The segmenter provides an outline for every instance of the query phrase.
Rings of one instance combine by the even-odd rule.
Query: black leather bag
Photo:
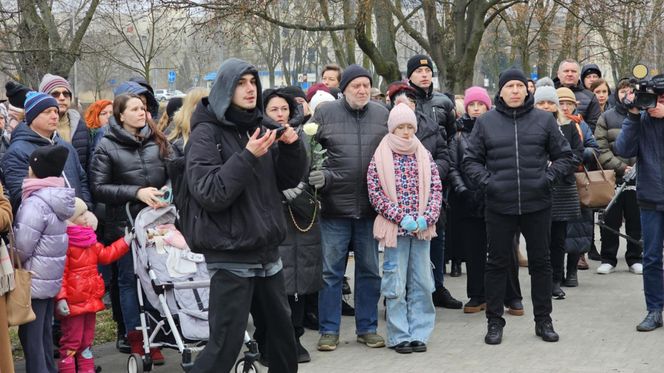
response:
[[[320,203],[317,198],[317,194],[311,185],[306,184],[302,192],[294,199],[290,201],[287,201],[288,208],[291,219],[297,229],[302,232],[306,232],[310,230],[317,218],[318,213],[320,209]],[[300,224],[307,224],[303,229]]]

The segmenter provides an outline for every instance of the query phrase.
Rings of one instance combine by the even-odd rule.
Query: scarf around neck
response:
[[[23,182],[22,187],[22,197],[21,195],[23,201],[29,197],[33,193],[44,188],[51,187],[64,187],[65,183],[64,178],[60,177],[49,177],[40,179],[36,178],[28,178],[26,177]]]
[[[237,108],[231,104],[227,110],[225,114],[225,118],[229,121],[237,126],[239,131],[252,131],[261,123],[262,119],[262,115],[260,115],[259,110],[255,109],[250,111]]]
[[[409,141],[390,133],[383,138],[374,155],[378,174],[381,187],[391,202],[399,203],[397,194],[393,154],[412,155],[416,156],[418,171],[418,213],[421,217],[427,209],[431,183],[431,167],[428,151],[414,135]],[[396,248],[399,225],[388,220],[379,214],[375,219],[373,228],[374,236],[379,242],[380,246],[387,248]],[[436,236],[435,226],[428,226],[426,230],[416,234],[418,239],[429,240]]]
[[[96,243],[97,241],[97,237],[95,232],[91,227],[76,225],[67,225],[67,231],[69,242],[69,244],[77,247],[86,248]]]

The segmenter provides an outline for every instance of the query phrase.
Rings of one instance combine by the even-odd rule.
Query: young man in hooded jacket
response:
[[[204,253],[211,276],[209,318],[211,339],[198,357],[192,371],[199,372],[227,372],[231,370],[240,351],[251,306],[270,322],[266,327],[266,342],[269,347],[270,372],[297,372],[296,349],[278,246],[286,234],[286,222],[281,203],[281,190],[298,186],[306,166],[306,153],[295,131],[289,126],[277,140],[276,131],[262,129],[261,86],[256,68],[242,60],[231,58],[222,64],[210,93],[196,108],[192,116],[192,129],[189,141],[185,148],[186,178],[192,199],[189,214],[196,222],[188,240],[193,250]]]

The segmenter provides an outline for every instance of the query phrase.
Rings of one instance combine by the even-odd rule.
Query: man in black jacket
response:
[[[557,74],[557,78],[554,80],[555,88],[566,87],[570,88],[574,93],[577,100],[577,113],[582,115],[583,118],[588,124],[594,132],[597,121],[601,113],[601,109],[598,101],[594,94],[589,90],[585,89],[580,79],[580,67],[579,63],[572,59],[565,59],[560,63]]]
[[[309,183],[318,189],[322,200],[320,223],[323,255],[323,287],[319,293],[319,319],[321,336],[317,348],[322,351],[333,351],[338,344],[341,316],[342,281],[344,276],[346,256],[351,241],[354,247],[355,263],[355,296],[357,341],[370,347],[385,347],[384,339],[377,334],[377,305],[380,295],[381,279],[378,264],[378,245],[373,236],[373,224],[376,214],[369,202],[367,184],[367,168],[376,148],[387,132],[388,111],[383,105],[370,101],[371,73],[358,65],[352,65],[343,71],[340,87],[344,95],[342,99],[322,105],[316,109],[312,121],[319,124],[315,138],[328,152],[324,170],[315,170],[310,173]]]
[[[410,86],[415,89],[416,103],[416,113],[421,113],[433,119],[438,125],[444,138],[448,143],[455,133],[456,114],[454,104],[445,94],[433,91],[433,62],[429,56],[419,54],[410,58],[407,63],[407,75]],[[461,309],[462,302],[454,298],[444,286],[444,273],[445,223],[444,219],[440,219],[438,224],[437,235],[431,242],[430,256],[434,267],[435,290],[432,295],[435,306],[451,309]],[[441,180],[445,181],[445,176],[441,175]]]
[[[270,372],[297,372],[296,348],[278,249],[278,245],[286,236],[286,223],[281,203],[281,190],[295,187],[300,181],[306,166],[306,153],[296,133],[290,127],[276,140],[276,130],[262,129],[261,88],[257,70],[244,61],[232,58],[222,64],[208,98],[204,98],[192,114],[192,129],[189,141],[185,147],[186,173],[191,199],[188,216],[197,221],[188,239],[193,250],[204,253],[211,277],[209,317],[210,323],[210,337],[208,343],[197,359],[192,372],[227,372],[231,370],[241,348],[250,308],[260,313],[262,318],[271,321],[266,327],[266,342],[269,347]]]
[[[559,129],[557,122],[551,114],[534,108],[534,100],[527,90],[527,81],[523,72],[517,69],[509,69],[501,73],[495,108],[477,119],[462,163],[470,182],[485,190],[486,200],[486,222],[488,241],[488,255],[485,273],[485,286],[487,304],[488,332],[485,338],[487,344],[500,344],[505,321],[502,317],[506,282],[513,248],[512,241],[518,228],[526,239],[532,287],[532,299],[536,324],[536,334],[546,341],[555,342],[559,338],[553,328],[550,314],[552,310],[551,296],[552,272],[549,254],[551,211],[551,187],[558,179],[574,169],[573,156],[569,144]]]

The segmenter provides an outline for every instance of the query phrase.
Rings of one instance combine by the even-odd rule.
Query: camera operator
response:
[[[662,257],[663,253],[664,231],[664,170],[661,165],[664,164],[664,89],[655,89],[654,93],[658,95],[656,107],[641,111],[635,107],[631,107],[622,126],[622,131],[616,141],[614,149],[615,154],[624,158],[637,157],[639,165],[637,169],[637,199],[640,209],[643,244],[643,275],[645,299],[648,313],[646,317],[637,327],[637,331],[651,331],[662,326],[662,310],[664,306],[664,273]],[[628,105],[635,100],[634,93],[628,93],[627,98]]]

